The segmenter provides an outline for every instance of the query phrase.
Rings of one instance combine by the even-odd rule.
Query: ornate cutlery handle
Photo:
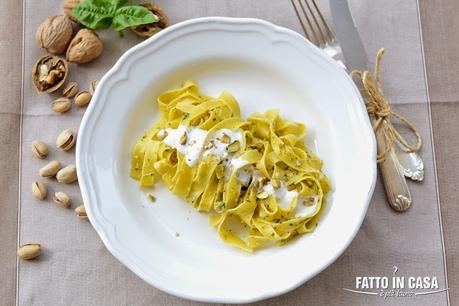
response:
[[[410,206],[412,201],[410,191],[409,191],[404,172],[398,161],[394,148],[391,148],[384,161],[379,164],[387,197],[390,205],[395,210],[401,212],[407,210]],[[381,128],[376,132],[376,136],[378,151],[384,150],[385,136],[384,137],[385,129]]]

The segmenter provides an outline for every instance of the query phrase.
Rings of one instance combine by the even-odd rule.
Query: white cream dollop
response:
[[[276,198],[278,204],[281,208],[288,209],[290,206],[292,201],[297,197],[298,197],[298,192],[294,190],[290,191],[288,189],[283,182],[280,186],[279,188],[274,188],[270,181],[267,184],[263,186],[263,191],[267,192],[270,195],[274,195]]]
[[[173,129],[169,128],[166,129],[167,135],[164,139],[163,142],[174,148],[176,148],[179,153],[185,155],[185,161],[190,167],[194,167],[200,159],[203,149],[208,133],[206,130],[200,129],[196,127],[187,127],[181,124],[177,129]],[[186,132],[186,142],[183,144],[181,144],[181,138]]]
[[[232,131],[228,129],[220,129],[213,134],[209,140],[211,147],[204,152],[204,156],[211,154],[222,158],[226,158],[229,154],[227,150],[228,146],[235,141],[239,141],[242,146],[243,142],[243,137],[242,132],[238,130],[236,131]],[[229,141],[225,143],[221,141],[222,135],[226,135],[229,137]]]

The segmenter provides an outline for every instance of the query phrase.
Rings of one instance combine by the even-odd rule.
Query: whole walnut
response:
[[[78,32],[71,41],[68,47],[66,55],[67,60],[79,64],[83,64],[91,61],[101,55],[103,48],[103,43],[95,32],[89,29],[84,28],[79,31]]]
[[[67,16],[63,15],[58,15],[56,16],[51,16],[41,23],[36,32],[36,41],[39,47],[43,49],[49,53],[56,55],[64,53],[71,39],[73,30],[71,21]]]
[[[72,20],[76,22],[78,22],[78,20],[73,16],[72,12],[73,8],[81,2],[83,1],[79,0],[64,0],[63,5],[63,9],[65,14]]]

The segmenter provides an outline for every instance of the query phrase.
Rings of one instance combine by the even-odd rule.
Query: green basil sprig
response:
[[[143,6],[127,6],[128,0],[86,0],[81,2],[73,8],[72,13],[75,18],[86,27],[96,30],[108,28],[113,25],[114,29],[119,32],[126,28],[139,25],[153,23],[159,20],[157,16]]]

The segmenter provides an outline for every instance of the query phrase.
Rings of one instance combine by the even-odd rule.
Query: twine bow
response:
[[[395,140],[399,143],[402,150],[408,153],[415,152],[419,150],[422,144],[421,136],[414,125],[405,117],[393,111],[389,102],[384,95],[380,82],[381,70],[381,60],[385,50],[381,47],[376,56],[374,76],[368,71],[359,71],[355,70],[351,72],[351,76],[357,76],[359,77],[366,95],[366,108],[369,116],[374,118],[373,128],[376,134],[381,128],[385,139],[384,149],[379,151],[377,158],[378,163],[384,161],[387,155],[394,146]],[[414,145],[409,143],[397,130],[393,125],[391,121],[392,116],[396,118],[406,126],[414,134],[416,141]]]

